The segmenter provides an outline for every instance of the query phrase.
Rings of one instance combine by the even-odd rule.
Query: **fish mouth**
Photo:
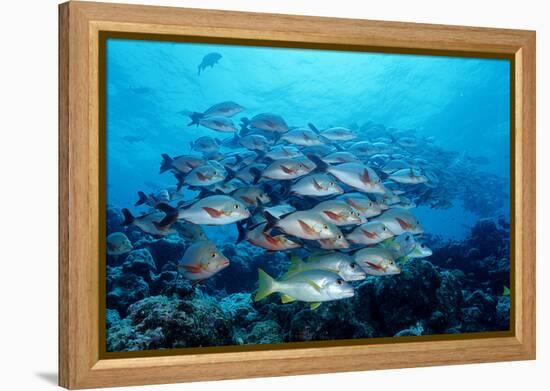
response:
[[[220,266],[221,268],[225,268],[225,267],[229,266],[230,262],[228,259],[224,259],[226,260],[221,261]]]
[[[341,298],[349,298],[354,296],[354,292],[353,288],[349,288],[341,291]]]

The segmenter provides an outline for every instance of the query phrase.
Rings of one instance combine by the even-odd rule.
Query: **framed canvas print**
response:
[[[82,388],[527,359],[535,358],[535,33],[524,31],[78,2],[60,5],[60,385],[69,388]]]

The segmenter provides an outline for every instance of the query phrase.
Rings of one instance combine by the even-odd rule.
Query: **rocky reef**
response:
[[[221,251],[232,261],[230,267],[201,284],[193,285],[177,273],[176,264],[190,244],[176,235],[157,239],[134,228],[121,227],[122,218],[117,208],[109,206],[107,214],[107,232],[123,231],[133,243],[133,251],[117,257],[107,256],[107,286],[106,305],[107,351],[123,351],[191,347],[251,344],[275,344],[284,342],[461,333],[505,330],[509,329],[510,299],[504,287],[509,287],[509,228],[503,221],[483,220],[473,227],[469,237],[463,241],[442,242],[432,239],[433,256],[425,259],[413,259],[404,264],[400,275],[373,277],[354,283],[355,294],[353,298],[325,303],[315,310],[300,302],[282,304],[277,294],[255,303],[252,295],[257,287],[257,270],[259,266],[272,276],[280,276],[288,266],[287,255],[279,252],[269,253],[244,243],[237,246],[226,242]]]

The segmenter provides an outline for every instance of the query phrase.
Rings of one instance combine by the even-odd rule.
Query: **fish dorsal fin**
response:
[[[319,302],[314,302],[310,304],[310,308],[311,310],[315,310],[323,303]]]
[[[281,294],[281,302],[284,304],[296,301],[296,299],[287,294],[283,294],[282,296]]]
[[[314,281],[310,279],[306,279],[305,281],[318,292],[320,293],[321,291],[321,286],[320,286]]]

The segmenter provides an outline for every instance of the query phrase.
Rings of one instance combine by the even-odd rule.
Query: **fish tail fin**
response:
[[[193,141],[190,141],[189,143],[190,147],[190,150],[193,150],[194,149],[194,145]]]
[[[160,210],[167,215],[159,222],[155,222],[154,224],[157,229],[159,229],[170,225],[176,221],[178,217],[178,210],[166,203],[160,202],[154,207],[159,210]]]
[[[276,281],[264,271],[262,269],[258,269],[258,284],[259,286],[254,299],[256,302],[259,301],[273,293],[276,292]]]
[[[128,209],[124,208],[122,211],[124,217],[124,221],[122,223],[123,226],[127,226],[132,224],[135,220],[135,218],[132,214]]]
[[[308,127],[314,132],[318,134],[321,132],[317,129],[319,128],[316,128],[314,124],[310,123],[308,123]]]
[[[278,219],[270,213],[268,211],[264,211],[264,213],[263,213],[266,220],[266,224],[263,231],[266,232],[273,228],[277,223]]]
[[[203,113],[196,112],[192,112],[189,116],[191,120],[191,122],[187,124],[188,128],[190,126],[196,125],[198,126],[201,118],[205,116],[204,115]]]
[[[328,169],[328,164],[323,161],[319,156],[312,154],[307,154],[307,158],[313,162],[316,166],[316,170],[324,172],[325,171]]]
[[[199,77],[202,69],[201,65],[203,64],[199,64],[198,69],[198,73]]]
[[[242,126],[243,124],[246,128],[250,123],[250,120],[246,117],[242,117],[241,120]]]
[[[160,169],[160,174],[161,174],[171,169],[172,167],[173,159],[167,154],[163,154],[161,155],[162,159]]]
[[[179,173],[174,174],[174,175],[177,180],[176,190],[179,191],[180,191],[184,184],[185,177],[186,176],[181,173],[177,172]]]
[[[258,168],[254,167],[250,169],[250,173],[253,174],[253,182],[251,182],[255,185],[258,183],[261,177],[262,173]]]
[[[234,170],[227,167],[225,167],[226,171],[227,171],[227,175],[225,179],[225,182],[228,182],[236,177],[236,172]]]
[[[291,254],[290,256],[290,260],[291,264],[288,270],[285,274],[285,277],[287,277],[295,274],[299,272],[303,269],[304,262],[296,255],[295,254]]]
[[[237,244],[243,241],[246,237],[246,233],[247,233],[245,228],[241,222],[239,222],[238,224],[237,222],[238,237],[236,243]]]
[[[146,203],[147,199],[147,195],[142,191],[138,191],[138,195],[139,199],[138,200],[134,205],[134,206],[138,206],[143,204]]]

